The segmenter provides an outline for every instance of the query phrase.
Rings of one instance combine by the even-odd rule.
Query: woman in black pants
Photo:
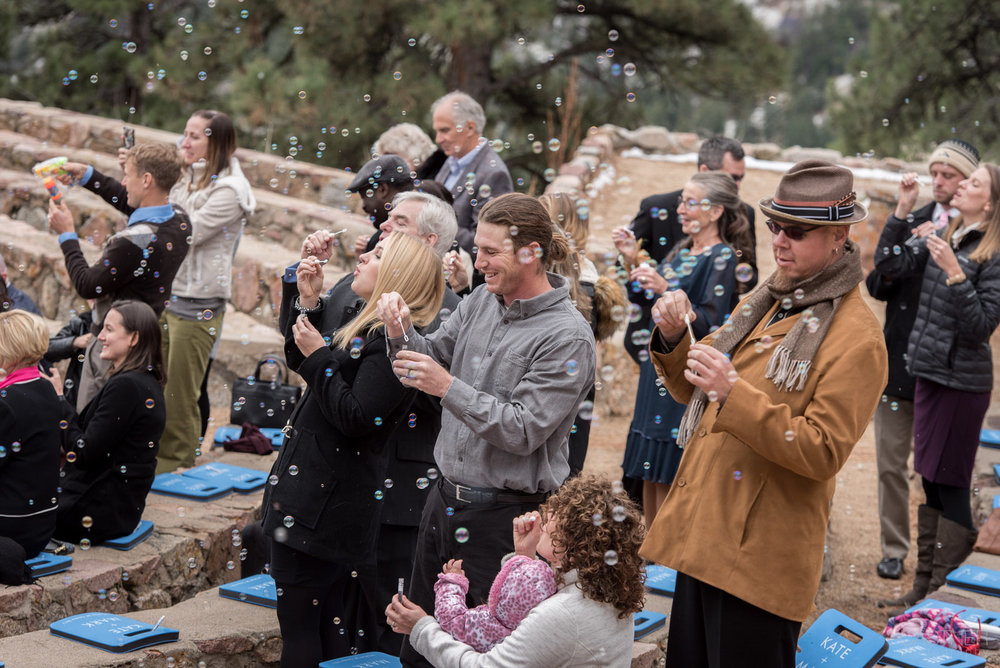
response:
[[[65,459],[55,538],[75,542],[86,540],[96,543],[130,534],[140,522],[155,474],[159,439],[163,433],[166,417],[162,387],[166,379],[163,371],[159,320],[152,308],[144,302],[122,301],[113,304],[105,317],[102,330],[98,337],[102,343],[101,358],[110,362],[108,380],[78,416],[71,402],[61,401],[62,413],[66,426],[61,433]],[[51,379],[57,394],[63,394],[63,384],[57,371]]]
[[[915,229],[911,238],[904,222],[891,217],[882,233],[875,255],[876,268],[889,280],[922,280],[918,311],[908,344],[908,370],[916,379],[914,402],[914,468],[922,477],[927,502],[918,508],[918,560],[912,590],[897,599],[878,602],[880,606],[908,607],[943,585],[947,574],[962,563],[971,551],[977,535],[972,518],[969,491],[981,426],[988,407],[993,383],[993,364],[989,339],[1000,321],[1000,167],[984,163],[962,182],[950,204],[961,213],[940,231],[930,221]]]
[[[398,292],[410,303],[417,304],[415,323],[426,326],[437,316],[445,290],[439,257],[419,239],[395,232],[359,259],[352,288],[368,305],[327,342],[319,332],[323,268],[315,258],[304,259],[297,270],[299,318],[289,319],[285,339],[294,343],[305,358],[297,369],[309,386],[286,428],[286,440],[272,469],[263,504],[263,530],[271,539],[271,572],[279,592],[277,610],[283,641],[282,666],[311,666],[349,653],[352,639],[342,632],[343,590],[358,566],[375,550],[381,490],[379,453],[399,421],[405,415],[416,392],[399,385],[389,362],[383,324],[378,320],[375,307],[381,293]]]

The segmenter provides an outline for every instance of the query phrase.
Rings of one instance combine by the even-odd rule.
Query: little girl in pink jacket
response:
[[[486,653],[508,636],[536,605],[553,595],[557,589],[553,569],[544,561],[512,553],[504,558],[501,569],[491,586],[488,603],[469,609],[465,606],[469,583],[461,567],[462,560],[450,560],[443,568],[435,585],[436,598],[434,616],[441,627],[456,639],[470,646],[480,653]]]

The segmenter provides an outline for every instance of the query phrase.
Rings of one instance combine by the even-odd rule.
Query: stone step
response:
[[[48,144],[50,148],[64,151],[68,148],[80,148],[115,156],[121,143],[122,121],[94,116],[41,105],[35,102],[18,101],[0,98],[0,129],[28,135]],[[346,187],[354,177],[350,172],[287,158],[276,154],[244,149],[237,149],[237,156],[248,178],[254,186],[294,197],[315,201],[327,206],[338,208],[347,206]],[[128,123],[136,132],[136,143],[152,142],[174,143],[180,138],[180,134]]]
[[[0,249],[7,263],[11,282],[34,299],[45,317],[61,321],[68,320],[71,309],[83,310],[84,301],[72,289],[56,236],[50,232],[40,230],[27,223],[0,214]],[[298,260],[300,253],[246,234],[241,241],[234,261],[231,308],[248,314],[271,328],[276,324],[281,292],[281,275],[286,267]],[[100,248],[82,239],[81,246],[88,261],[95,262],[100,256]],[[331,285],[347,271],[335,267],[325,272]]]
[[[56,156],[65,156],[75,161],[93,165],[101,172],[121,178],[116,155],[70,146],[56,146],[29,135],[9,130],[0,131],[0,213],[28,222],[40,229],[47,229],[48,193],[30,170],[34,164]],[[329,205],[295,195],[284,194],[287,188],[278,189],[255,183],[254,194],[258,204],[255,212],[247,221],[246,233],[278,243],[292,250],[299,250],[303,237],[318,229],[349,229],[345,237],[351,240],[361,234],[371,234],[372,228],[366,216],[346,210],[348,202],[337,205]],[[62,188],[67,202],[82,224],[82,231],[98,244],[113,231],[122,215],[98,197],[79,188]],[[339,256],[342,265],[354,263],[348,243]],[[359,205],[355,199],[351,204]]]
[[[127,666],[278,666],[282,644],[277,617],[273,609],[221,598],[216,587],[199,593],[192,598],[166,609],[146,610],[129,613],[129,617],[154,625],[164,615],[163,626],[179,630],[179,641],[122,654],[109,653],[74,641],[54,636],[46,629],[6,638],[0,640],[0,660],[12,667],[39,668],[54,666],[75,666],[81,668]]]
[[[96,546],[85,550],[78,546],[73,555],[73,565],[68,571],[41,578],[37,584],[0,589],[0,636],[11,636],[47,628],[52,621],[83,612],[101,611],[123,614],[133,611],[169,607],[210,588],[239,578],[240,546],[234,545],[233,532],[256,520],[263,493],[259,491],[249,494],[231,494],[215,501],[202,503],[156,494],[149,494],[143,518],[155,524],[153,536],[127,552]],[[268,471],[276,455],[261,456],[216,450],[200,458],[199,463],[216,460],[235,465]],[[11,661],[4,649],[0,649],[0,661]]]

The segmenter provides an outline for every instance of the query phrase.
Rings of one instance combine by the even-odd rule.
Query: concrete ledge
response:
[[[103,611],[122,614],[128,611],[168,607],[207,589],[238,578],[241,548],[233,533],[258,518],[262,490],[248,495],[232,494],[217,501],[202,503],[150,493],[143,517],[155,523],[154,535],[128,552],[97,546],[86,550],[76,547],[71,570],[40,579],[38,584],[0,589],[0,636],[9,636],[46,628],[50,622],[80,612]],[[217,450],[203,458],[268,471],[276,455],[260,456]]]
[[[0,640],[0,659],[13,668],[47,668],[53,666],[102,667],[167,665],[228,667],[247,666],[278,666],[282,644],[275,610],[220,597],[216,587],[167,609],[146,610],[129,613],[130,617],[153,624],[162,616],[166,616],[162,625],[180,630],[179,642],[169,643],[128,653],[114,654],[51,635],[47,628]]]

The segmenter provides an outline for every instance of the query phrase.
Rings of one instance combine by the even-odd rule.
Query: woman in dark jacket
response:
[[[20,309],[0,313],[0,379],[0,535],[20,544],[28,558],[34,557],[46,546],[56,525],[57,493],[59,482],[59,443],[60,423],[59,402],[49,383],[41,377],[37,366],[48,346],[48,330],[40,317]]]
[[[124,301],[113,304],[105,318],[99,338],[103,345],[100,357],[110,362],[109,379],[78,416],[72,404],[64,400],[61,405],[65,427],[62,431],[62,445],[66,456],[55,538],[68,541],[97,543],[127,535],[134,531],[140,521],[155,473],[158,444],[165,422],[160,326],[152,307],[137,301]],[[57,371],[51,381],[57,393],[62,394],[63,385]]]
[[[348,654],[352,639],[340,633],[339,622],[343,615],[343,590],[357,564],[370,558],[375,546],[382,484],[380,452],[396,425],[406,415],[415,392],[402,386],[391,372],[383,326],[375,313],[379,295],[396,291],[416,307],[414,322],[424,327],[437,316],[445,290],[439,257],[419,239],[396,232],[360,257],[351,289],[367,302],[359,314],[326,342],[317,329],[321,314],[322,266],[314,257],[301,261],[297,273],[299,318],[289,320],[285,340],[293,340],[305,358],[297,369],[309,386],[286,428],[286,439],[271,473],[263,504],[263,529],[271,538],[271,573],[280,592],[276,606],[283,639],[282,666],[305,666]]]
[[[927,500],[918,510],[918,562],[912,590],[896,600],[880,601],[880,605],[909,606],[942,586],[947,573],[959,566],[971,550],[976,538],[968,492],[980,433],[993,385],[993,364],[989,339],[1000,321],[1000,167],[984,163],[962,182],[951,203],[961,214],[939,233],[930,222],[915,229],[911,238],[904,222],[891,218],[883,230],[875,256],[876,268],[891,280],[922,278],[918,310],[908,345],[908,370],[916,379],[914,402],[914,469],[921,475]]]

